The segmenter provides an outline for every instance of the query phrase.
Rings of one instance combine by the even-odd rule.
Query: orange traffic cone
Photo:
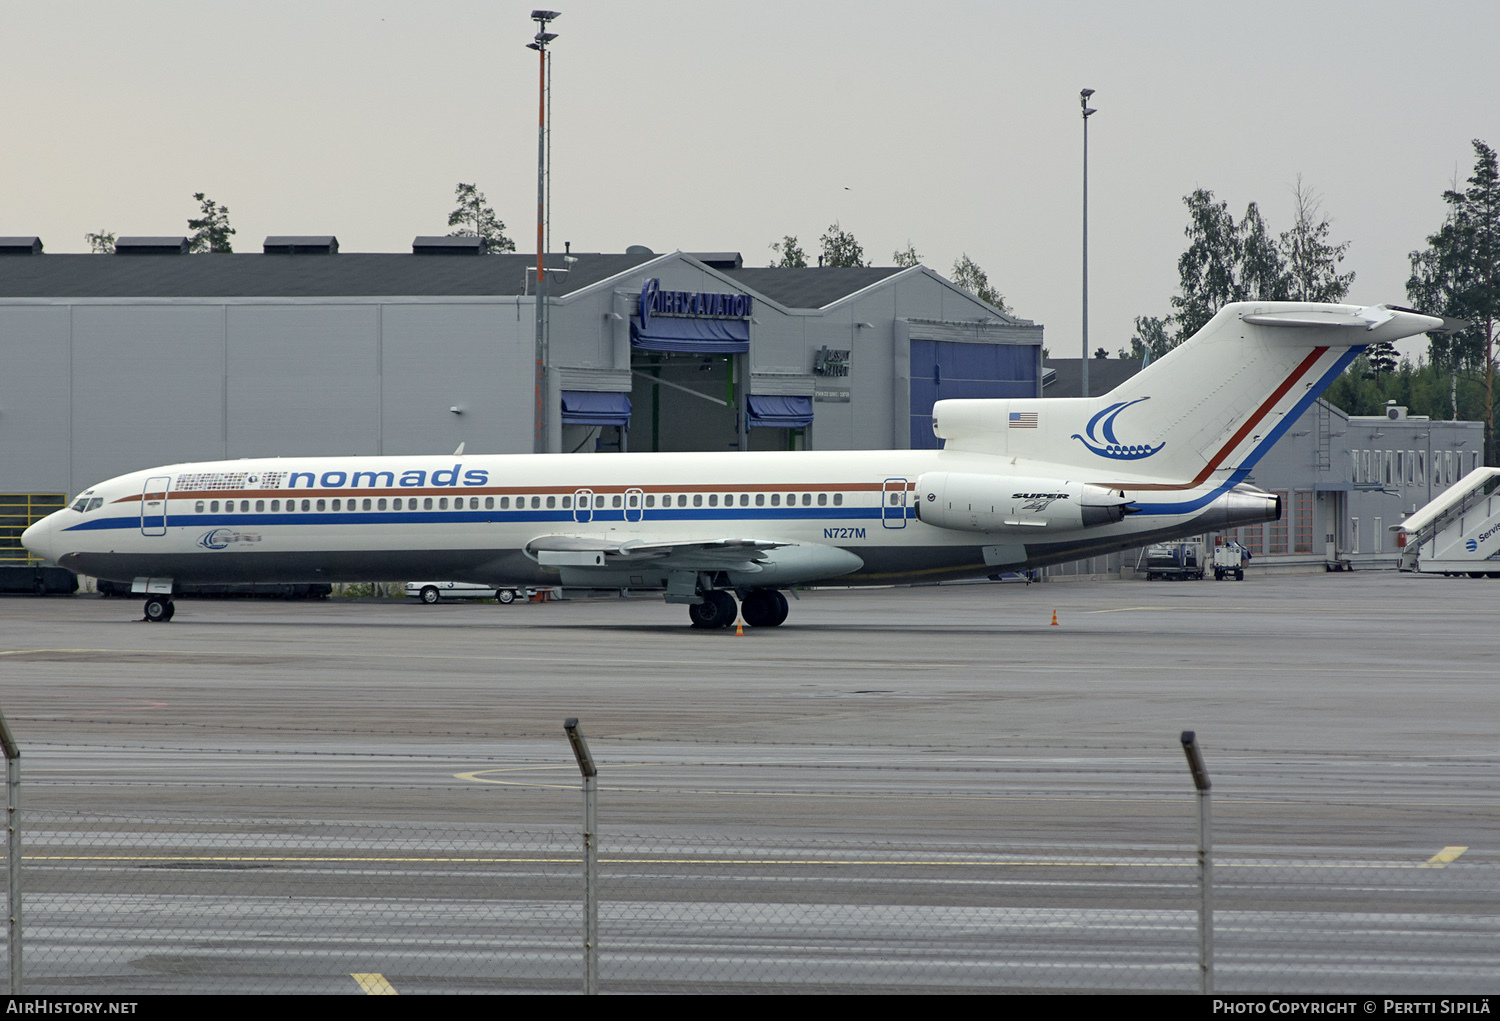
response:
[[[1058,611],[1054,610],[1052,617],[1051,626],[1058,626],[1057,612]]]
[[[736,629],[736,636],[743,636],[744,633],[742,619],[737,618]]]

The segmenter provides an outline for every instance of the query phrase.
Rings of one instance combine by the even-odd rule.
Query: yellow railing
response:
[[[56,493],[0,493],[0,565],[18,566],[38,563],[41,559],[29,553],[21,544],[21,534],[34,522],[63,507],[66,500],[66,494]]]

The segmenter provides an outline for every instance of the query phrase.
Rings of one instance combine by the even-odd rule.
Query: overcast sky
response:
[[[1253,199],[1278,233],[1289,225],[1297,176],[1319,193],[1357,276],[1349,301],[1404,303],[1409,254],[1442,222],[1441,191],[1472,171],[1471,138],[1500,146],[1500,106],[1492,90],[1500,4],[1489,2],[1041,3],[784,0],[556,0],[552,239],[581,251],[741,250],[748,265],[769,265],[771,241],[795,233],[810,253],[831,221],[851,230],[877,265],[911,241],[928,265],[947,275],[961,252],[979,262],[1018,315],[1043,323],[1054,355],[1079,353],[1082,135],[1078,89],[1095,88],[1090,126],[1090,347],[1126,347],[1137,315],[1168,313],[1186,221],[1182,197],[1196,187],[1212,189],[1239,216]],[[343,251],[408,251],[413,235],[446,233],[456,182],[477,182],[522,250],[535,249],[536,69],[530,3],[136,0],[132,3],[0,0],[7,150],[0,167],[0,235],[41,235],[48,252],[86,252],[84,233],[183,234],[198,190],[229,207],[237,251],[257,251],[266,234],[336,234]]]

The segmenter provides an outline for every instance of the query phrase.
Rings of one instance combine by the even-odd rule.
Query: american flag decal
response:
[[[1008,426],[1012,429],[1035,429],[1038,425],[1038,414],[1034,412],[1010,412]]]

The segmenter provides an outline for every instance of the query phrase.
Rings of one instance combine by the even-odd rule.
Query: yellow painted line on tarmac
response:
[[[1440,852],[1429,859],[1420,867],[1441,868],[1455,860],[1468,849],[1467,846],[1450,846],[1443,848]]]
[[[396,990],[380,973],[351,973],[351,977],[357,982],[366,995],[398,995]]]

